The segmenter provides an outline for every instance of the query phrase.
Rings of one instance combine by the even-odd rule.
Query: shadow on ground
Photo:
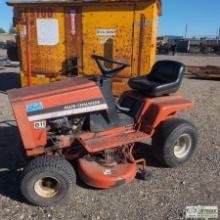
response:
[[[19,74],[14,72],[8,72],[4,73],[1,73],[0,76],[0,91],[4,91],[15,88],[19,88],[21,87]]]
[[[21,143],[18,132],[17,127],[12,125],[2,126],[2,124],[0,121],[0,193],[4,196],[9,197],[14,200],[18,201],[23,202],[23,199],[20,193],[19,186],[20,172],[25,163],[25,160],[22,147],[21,148]]]
[[[154,156],[152,152],[152,145],[144,143],[139,143],[138,146],[137,150],[135,154],[136,159],[143,158],[146,160],[147,164],[147,166],[160,168],[163,167]]]

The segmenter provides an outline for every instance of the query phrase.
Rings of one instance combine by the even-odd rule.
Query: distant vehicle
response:
[[[5,42],[1,41],[0,42],[0,48],[2,49],[6,49],[7,48],[7,44]]]
[[[215,54],[220,54],[220,40],[216,37],[203,37],[181,38],[177,36],[176,38],[173,36],[166,36],[162,37],[158,37],[157,48],[158,55],[159,54],[168,54],[171,49],[169,46],[170,44],[171,46],[174,40],[176,43],[176,52],[181,53],[195,53],[206,54],[210,53]]]
[[[166,43],[158,42],[157,45],[157,54],[169,54],[169,45]]]
[[[15,41],[12,41],[10,40],[6,42],[7,54],[9,60],[14,61],[19,61],[18,49],[17,44]]]

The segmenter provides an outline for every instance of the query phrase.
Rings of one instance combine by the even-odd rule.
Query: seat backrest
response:
[[[183,77],[185,69],[185,65],[181,63],[176,61],[165,60],[163,61],[158,61],[153,67],[151,72],[148,77],[149,80],[152,81],[160,83],[170,83],[174,82],[181,81]]]

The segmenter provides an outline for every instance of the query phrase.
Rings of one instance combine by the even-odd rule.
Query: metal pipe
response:
[[[31,44],[31,34],[30,19],[29,13],[27,13],[26,19],[27,33],[27,63],[28,79],[28,86],[31,86],[32,84],[32,59]]]
[[[141,74],[142,58],[142,52],[144,44],[145,27],[145,18],[144,14],[141,14],[140,23],[140,28],[139,43],[138,58],[138,66],[137,75],[140,76]]]

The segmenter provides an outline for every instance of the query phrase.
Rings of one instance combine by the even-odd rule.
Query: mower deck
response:
[[[136,176],[137,168],[136,163],[134,163],[118,164],[112,167],[109,167],[103,166],[99,164],[95,161],[90,161],[86,159],[82,158],[83,159],[79,159],[79,174],[81,178],[86,184],[96,188],[105,189],[114,187],[118,186],[122,184],[131,182],[135,177]]]

